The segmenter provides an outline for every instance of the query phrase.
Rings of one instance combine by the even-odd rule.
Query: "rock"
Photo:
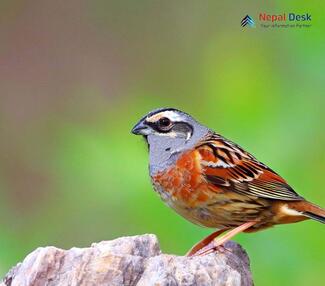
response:
[[[146,285],[172,286],[180,285],[184,286],[199,285],[249,286],[253,284],[249,266],[249,260],[244,250],[237,244],[231,241],[225,244],[225,249],[208,255],[192,257],[178,256],[161,253],[157,237],[151,234],[120,238],[110,241],[105,241],[93,244],[88,248],[73,248],[69,250],[64,250],[53,247],[46,247],[38,248],[27,256],[24,261],[10,270],[1,283],[0,286],[44,286],[63,285],[76,286],[107,285],[111,286],[120,285],[133,285],[142,286]]]

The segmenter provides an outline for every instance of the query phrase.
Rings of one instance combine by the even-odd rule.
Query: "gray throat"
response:
[[[192,148],[209,132],[209,129],[201,125],[197,125],[194,129],[192,136],[187,140],[184,138],[173,138],[168,136],[150,135],[147,138],[149,146],[149,170],[151,176],[155,174],[160,171],[162,171],[174,164],[179,157],[183,152]]]

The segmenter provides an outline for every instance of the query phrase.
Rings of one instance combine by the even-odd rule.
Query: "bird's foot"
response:
[[[195,255],[197,253],[202,251],[200,250],[206,249],[214,240],[214,239],[227,230],[228,229],[222,229],[213,233],[206,237],[202,240],[196,244],[187,252],[186,256],[190,257]]]
[[[222,253],[222,254],[226,252],[231,252],[231,249],[226,248],[223,244],[221,245],[215,245],[214,241],[208,245],[196,252],[193,256],[200,256],[207,255],[213,253]]]

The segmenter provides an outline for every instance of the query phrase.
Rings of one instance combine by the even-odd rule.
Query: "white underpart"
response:
[[[216,162],[210,162],[212,161],[206,162],[208,161],[202,161],[202,165],[204,166],[211,167],[213,167],[211,168],[216,167],[229,168],[235,166],[232,164],[228,164],[222,161],[223,160],[218,160],[218,162],[214,163]]]
[[[293,209],[289,208],[287,204],[283,205],[281,208],[281,212],[287,215],[294,216],[301,216],[302,214],[302,213]]]

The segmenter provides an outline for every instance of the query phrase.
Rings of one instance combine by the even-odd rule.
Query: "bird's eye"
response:
[[[169,118],[165,117],[164,117],[160,119],[159,119],[158,123],[158,127],[161,129],[165,130],[169,129],[169,128],[172,124],[171,120]]]

